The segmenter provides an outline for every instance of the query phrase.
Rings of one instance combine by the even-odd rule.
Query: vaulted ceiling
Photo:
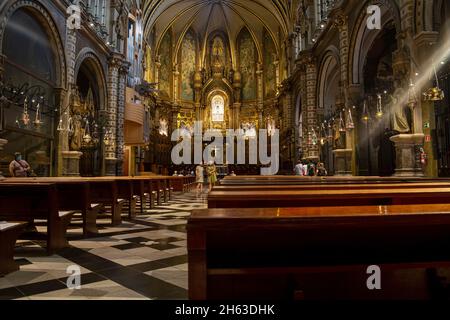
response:
[[[237,36],[244,26],[249,30],[257,45],[262,42],[263,31],[265,28],[272,37],[276,47],[280,48],[280,42],[288,35],[289,31],[293,4],[291,0],[145,0],[144,5],[144,31],[147,38],[153,33],[155,44],[157,48],[160,40],[167,30],[171,28],[175,43],[179,43],[190,28],[197,33],[204,46],[209,34],[218,30],[227,33],[230,43],[230,48],[234,49]]]

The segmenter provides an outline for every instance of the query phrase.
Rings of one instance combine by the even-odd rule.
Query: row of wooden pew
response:
[[[10,178],[0,181],[0,236],[0,275],[19,269],[13,260],[14,245],[17,238],[21,233],[28,222],[38,219],[46,221],[47,229],[47,252],[51,254],[68,246],[66,232],[74,213],[81,213],[83,224],[83,236],[90,236],[98,234],[97,223],[97,216],[102,210],[110,213],[112,226],[122,223],[122,214],[126,213],[129,219],[133,219],[138,212],[143,213],[147,207],[153,208],[155,204],[166,202],[172,197],[172,193],[186,191],[193,187],[196,178],[190,177],[144,176],[140,177],[57,178]],[[129,211],[124,212],[124,206],[127,202]]]
[[[208,196],[208,209],[195,211],[188,221],[189,293],[191,299],[421,299],[450,297],[450,248],[450,180],[441,179],[367,178],[334,178],[258,177],[227,177]],[[367,285],[368,267],[373,265],[381,268],[382,290],[370,290]]]

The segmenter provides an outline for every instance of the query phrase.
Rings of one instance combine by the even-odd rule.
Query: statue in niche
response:
[[[72,134],[70,138],[70,147],[72,151],[78,151],[81,149],[82,145],[82,138],[84,134],[84,130],[82,126],[82,119],[80,115],[76,115],[72,117],[72,122],[73,130]]]
[[[405,95],[404,89],[398,88],[391,97],[390,110],[393,110],[393,129],[398,132],[402,134],[411,133],[411,128],[406,114],[406,110],[407,106],[400,103],[400,99]]]

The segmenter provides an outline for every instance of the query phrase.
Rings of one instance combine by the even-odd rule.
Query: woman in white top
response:
[[[204,169],[202,165],[202,163],[201,163],[196,167],[195,176],[196,174],[197,192],[197,197],[198,195],[203,193],[204,175]]]

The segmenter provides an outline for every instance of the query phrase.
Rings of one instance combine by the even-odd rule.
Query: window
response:
[[[224,105],[225,103],[223,97],[219,95],[217,95],[213,97],[212,102],[212,121],[215,122],[223,122],[224,120]]]

